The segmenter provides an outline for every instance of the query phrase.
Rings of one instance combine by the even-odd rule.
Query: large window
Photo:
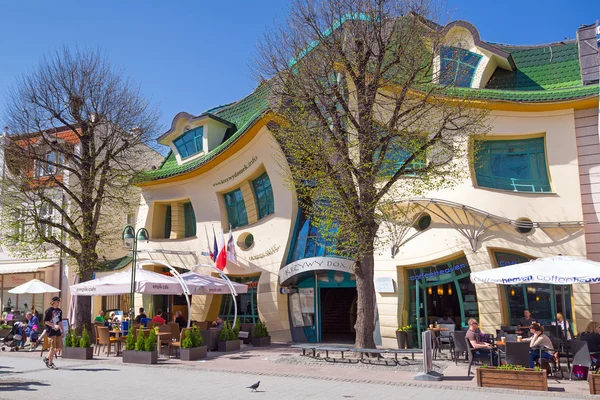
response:
[[[194,211],[191,202],[184,203],[184,237],[191,237],[196,235],[196,221]]]
[[[260,219],[270,214],[274,213],[274,201],[272,188],[270,180],[266,172],[258,178],[252,182],[256,199],[257,206],[258,210],[258,218]]]
[[[390,178],[404,165],[406,161],[413,153],[397,146],[390,146],[386,152],[385,159],[382,164],[379,174],[381,177]],[[425,167],[427,163],[425,154],[422,154],[417,157],[406,167],[404,176],[417,176],[417,171]]]
[[[247,293],[243,294],[238,294],[235,299],[237,303],[238,317],[240,319],[240,323],[255,323],[259,320],[257,296],[257,291],[259,276],[252,277],[241,278],[233,277],[228,277],[231,281],[247,285],[248,289]],[[234,314],[234,306],[232,296],[222,296],[222,300],[220,310],[220,316],[231,323],[233,322]]]
[[[202,151],[203,147],[203,128],[202,126],[188,131],[179,137],[173,142],[177,148],[180,155],[182,159],[184,159]]]
[[[440,84],[461,87],[471,87],[475,72],[482,57],[479,55],[463,49],[452,47],[442,47],[440,54]]]
[[[565,298],[567,302],[566,312],[562,312],[564,317],[572,321],[570,299],[570,286],[559,286],[543,284],[529,284],[525,285],[505,285],[504,289],[508,308],[509,324],[514,326],[519,325],[519,320],[523,317],[523,313],[526,309],[530,311],[533,319],[545,325],[550,324],[554,319],[555,313],[563,311],[561,296],[561,290],[564,289],[566,294]],[[495,252],[495,256],[497,263],[500,268],[511,265],[523,263],[529,261],[527,257],[511,253]]]
[[[475,142],[475,173],[478,186],[492,188],[522,192],[546,193],[552,191],[549,181],[544,146],[544,137],[518,140],[488,140]]]
[[[240,189],[233,190],[235,191],[224,194],[224,198],[225,202],[228,219],[228,222],[232,229],[249,224],[244,200],[243,195]]]
[[[57,164],[61,165],[64,164],[64,155],[55,151],[51,151],[44,155],[45,162],[39,161],[37,162],[37,166],[35,172],[36,177],[40,177],[53,175],[57,173],[58,169]]]

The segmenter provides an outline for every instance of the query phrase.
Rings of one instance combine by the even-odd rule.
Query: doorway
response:
[[[321,306],[321,333],[323,342],[348,343],[353,343],[355,339],[356,308],[357,294],[356,288],[321,288],[319,293]]]

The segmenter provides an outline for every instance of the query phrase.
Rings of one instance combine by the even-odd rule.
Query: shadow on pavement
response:
[[[0,392],[17,391],[35,391],[39,390],[34,386],[46,387],[51,385],[44,383],[37,381],[26,381],[4,380],[0,380]]]
[[[64,368],[62,369],[66,369],[70,371],[76,371],[95,372],[100,372],[111,371],[115,372],[119,371],[118,369],[104,368]]]
[[[446,381],[471,381],[476,377],[472,376],[450,376],[444,375],[443,380]]]

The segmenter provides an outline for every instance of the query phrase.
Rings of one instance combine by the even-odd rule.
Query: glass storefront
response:
[[[247,293],[243,294],[238,294],[236,297],[238,316],[240,323],[251,323],[255,324],[259,320],[257,296],[258,281],[260,276],[255,276],[251,277],[246,277],[242,278],[238,277],[228,277],[231,281],[247,285],[248,289]],[[232,296],[228,295],[224,295],[222,298],[219,315],[225,320],[233,321],[234,317],[234,306]]]
[[[478,307],[475,286],[470,280],[470,268],[465,257],[431,266],[411,269],[406,270],[408,284],[409,296],[408,310],[409,314],[409,322],[418,338],[420,334],[429,324],[433,324],[446,315],[453,319],[458,328],[466,326],[469,318],[478,318]]]
[[[571,293],[571,289],[569,285],[565,286],[541,284],[529,284],[525,285],[507,285],[503,286],[508,310],[509,325],[518,325],[525,309],[530,310],[532,317],[543,325],[550,325],[555,319],[556,312],[562,312],[564,317],[568,320],[572,322]],[[503,252],[494,252],[498,267],[502,267],[529,261],[528,257],[516,254]],[[564,312],[562,305],[562,290],[564,290],[566,303],[566,312]]]

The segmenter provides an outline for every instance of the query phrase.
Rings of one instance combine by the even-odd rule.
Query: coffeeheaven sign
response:
[[[279,275],[280,283],[281,283],[295,276],[308,271],[329,270],[349,273],[353,274],[355,261],[341,258],[329,257],[312,257],[293,262],[287,265],[280,270]]]

